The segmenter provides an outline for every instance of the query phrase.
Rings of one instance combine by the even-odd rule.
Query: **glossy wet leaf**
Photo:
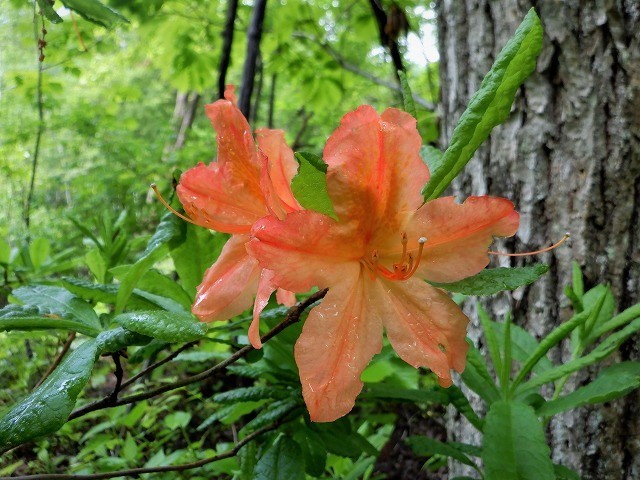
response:
[[[449,145],[444,154],[440,168],[432,171],[430,180],[423,191],[425,201],[439,197],[472,157],[474,153],[494,127],[504,122],[508,116],[516,93],[522,83],[535,69],[537,57],[541,51],[543,31],[538,16],[532,8],[516,31],[513,37],[509,40],[496,59],[491,69],[485,77],[479,89],[473,96],[455,128]]]
[[[146,312],[130,312],[118,315],[114,319],[115,322],[129,330],[150,337],[172,343],[188,342],[202,338],[206,334],[207,328],[205,323],[197,322],[192,314],[161,311],[150,311]]]
[[[543,428],[532,408],[522,403],[499,400],[492,404],[487,416],[484,431],[482,454],[482,459],[484,463],[486,480],[555,480],[554,469]]]
[[[97,333],[95,329],[87,326],[83,323],[73,319],[70,320],[64,319],[56,315],[44,316],[39,313],[38,308],[34,306],[12,305],[8,305],[0,310],[0,331],[10,331],[17,330],[21,331],[44,330],[54,330],[75,331],[90,336],[95,336]]]
[[[300,166],[298,173],[293,179],[291,184],[291,188],[298,202],[306,209],[313,210],[337,219],[330,199],[327,191],[326,178],[327,166],[319,156],[308,152],[298,152],[294,155]]]
[[[533,266],[509,268],[503,267],[486,269],[474,276],[466,278],[460,281],[452,283],[439,283],[431,282],[432,285],[446,290],[452,292],[479,296],[492,295],[501,291],[509,291],[534,282],[548,271],[548,265],[542,264],[538,264]]]
[[[76,399],[88,381],[95,361],[99,352],[97,340],[92,339],[85,342],[77,348],[69,353],[55,371],[37,388],[25,398],[12,407],[0,420],[0,452],[21,444],[29,440],[49,434],[56,431],[65,423],[75,404]]]
[[[32,306],[36,307],[40,315],[56,316],[66,320],[77,322],[84,325],[82,331],[78,330],[81,333],[92,336],[96,336],[102,329],[100,321],[92,306],[86,302],[77,297],[67,290],[61,287],[40,285],[32,285],[18,288],[11,293],[26,306]]]

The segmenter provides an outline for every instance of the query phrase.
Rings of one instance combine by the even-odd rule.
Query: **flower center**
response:
[[[416,272],[421,260],[424,246],[427,240],[424,236],[418,239],[419,248],[415,259],[412,253],[407,252],[408,237],[403,231],[401,239],[403,249],[400,261],[392,264],[392,269],[390,270],[379,262],[379,258],[377,250],[372,251],[370,258],[364,258],[363,261],[369,268],[373,277],[379,274],[383,277],[389,280],[396,280],[401,281],[409,279]]]

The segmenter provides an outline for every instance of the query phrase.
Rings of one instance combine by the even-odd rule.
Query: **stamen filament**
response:
[[[175,210],[162,196],[159,191],[156,184],[152,183],[150,186],[153,190],[158,199],[163,205],[165,208],[175,215],[187,222],[197,225],[197,223],[188,217]]]
[[[488,253],[493,255],[502,256],[516,257],[521,256],[535,255],[547,252],[552,250],[560,246],[570,238],[570,233],[566,232],[561,240],[549,247],[535,251],[518,253],[504,253],[500,252],[490,251]]]

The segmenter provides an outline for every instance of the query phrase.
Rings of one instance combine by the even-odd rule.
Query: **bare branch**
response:
[[[68,420],[77,418],[97,410],[129,404],[148,399],[164,393],[184,387],[191,384],[196,383],[216,375],[220,371],[244,357],[254,349],[251,345],[247,345],[236,352],[226,359],[207,370],[198,374],[184,378],[173,383],[165,385],[149,391],[115,400],[109,396],[80,408],[71,413]],[[262,342],[266,342],[282,331],[300,320],[300,317],[304,310],[325,296],[328,290],[324,289],[312,295],[289,310],[284,320],[277,325],[261,338]]]

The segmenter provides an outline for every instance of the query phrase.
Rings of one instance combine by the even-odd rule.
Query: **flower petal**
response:
[[[431,286],[419,279],[413,277],[403,282],[381,280],[375,283],[374,299],[376,304],[370,308],[376,308],[382,316],[388,339],[395,350],[403,360],[415,367],[428,367],[438,376],[439,382],[445,388],[452,384],[450,369],[463,372],[468,345],[465,339],[468,319],[459,308],[444,292]]]
[[[252,322],[248,331],[248,338],[252,346],[257,349],[262,348],[262,343],[260,337],[259,324],[260,326],[260,315],[268,303],[270,297],[277,287],[273,282],[273,272],[264,268],[260,275],[260,279],[258,285],[257,292],[254,304]]]
[[[297,301],[295,293],[281,288],[276,289],[276,299],[279,304],[284,306],[291,307],[295,305]]]
[[[420,237],[427,238],[420,265],[415,275],[436,282],[453,282],[476,274],[486,267],[489,261],[487,250],[494,237],[505,237],[514,235],[519,226],[519,215],[514,209],[513,203],[504,198],[482,196],[470,197],[462,204],[455,203],[454,197],[444,197],[428,202],[421,207],[410,220],[405,230],[409,238],[409,250],[417,251],[418,246],[417,242]],[[400,253],[385,251],[384,255],[390,258]],[[390,241],[391,246],[399,244]]]
[[[282,221],[270,215],[257,221],[252,230],[252,238],[246,247],[250,254],[258,259],[262,267],[275,271],[274,281],[277,285],[288,290],[298,292],[306,291],[315,286],[322,288],[337,284],[340,280],[345,263],[357,262],[362,255],[362,243],[351,226],[339,224],[329,217],[313,211],[303,210],[290,213]]]
[[[293,152],[286,143],[283,130],[260,129],[255,131],[259,150],[268,158],[268,170],[261,169],[261,186],[265,175],[270,182],[278,198],[283,205],[286,212],[302,209],[295,198],[291,189],[290,185],[298,170],[298,163],[295,161]]]
[[[206,272],[203,281],[197,289],[196,299],[191,311],[203,321],[210,321],[225,320],[241,313],[251,307],[258,285],[258,278],[261,270],[257,260],[247,254],[245,246],[249,238],[247,235],[233,235],[224,247],[217,261]]]
[[[382,345],[382,322],[377,314],[371,314],[369,307],[370,301],[366,276],[358,264],[353,263],[348,271],[343,272],[342,282],[331,288],[321,304],[310,311],[294,350],[297,365],[299,369],[303,395],[312,420],[318,422],[327,422],[332,421],[348,413],[353,407],[356,398],[362,388],[361,373],[374,355],[380,352]]]
[[[257,184],[258,175],[255,171],[255,178],[240,178],[235,170],[224,167],[215,162],[207,166],[201,163],[183,173],[176,190],[179,198],[187,213],[198,225],[218,231],[228,233],[249,233],[252,224],[267,213],[261,191],[245,187],[253,182]]]
[[[337,215],[342,221],[353,220],[363,223],[362,229],[367,235],[386,236],[393,231],[397,231],[410,212],[418,208],[423,200],[420,192],[429,177],[428,169],[420,157],[421,138],[416,128],[416,121],[410,115],[395,109],[389,109],[380,117],[371,106],[363,106],[344,116],[340,125],[328,140],[324,152],[324,160],[328,165],[327,188]]]

